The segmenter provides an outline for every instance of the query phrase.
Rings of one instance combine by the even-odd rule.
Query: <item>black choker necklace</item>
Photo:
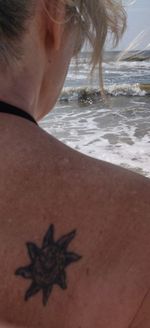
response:
[[[21,109],[14,106],[1,101],[0,102],[0,112],[10,114],[19,116],[32,122],[36,124],[37,125],[38,125],[34,118],[28,113]]]

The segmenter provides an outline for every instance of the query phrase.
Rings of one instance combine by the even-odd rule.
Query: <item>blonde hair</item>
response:
[[[122,5],[121,0],[40,0],[48,4],[52,1],[57,8],[63,4],[66,9],[67,20],[73,20],[77,23],[78,31],[78,38],[76,41],[75,54],[78,54],[85,40],[88,40],[92,48],[91,59],[92,68],[99,63],[101,68],[103,50],[106,38],[109,32],[113,35],[114,44],[117,44],[125,29],[126,25],[126,15]],[[20,40],[22,40],[22,36],[26,29],[27,25],[27,21],[32,15],[36,6],[36,0],[9,0],[11,1],[1,0],[0,11],[0,59],[4,58],[9,61],[9,57],[15,58],[20,58],[19,51]]]
[[[85,40],[87,40],[90,44],[92,49],[91,56],[91,63],[94,69],[96,64],[101,63],[102,59],[102,55],[104,47],[105,42],[108,34],[111,34],[113,42],[113,46],[117,45],[125,30],[126,26],[126,13],[124,9],[120,0],[61,0],[67,7],[70,12],[73,12],[74,19],[77,20],[80,38],[77,39],[76,46],[76,53],[79,52]]]
[[[117,46],[117,45],[123,34],[126,28],[126,13],[121,0],[60,0],[58,6],[58,0],[56,0],[55,5],[57,7],[62,4],[66,6],[67,17],[66,21],[71,20],[71,24],[73,20],[77,23],[78,32],[77,34],[78,36],[76,41],[75,50],[75,55],[78,55],[85,41],[89,42],[91,49],[91,58],[90,62],[91,66],[91,73],[97,64],[99,64],[99,72],[101,88],[101,94],[104,95],[102,66],[104,45],[108,35],[110,36],[109,41],[112,40],[113,47]]]

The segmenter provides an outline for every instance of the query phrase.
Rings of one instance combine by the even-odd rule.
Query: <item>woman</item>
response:
[[[149,327],[149,317],[150,257],[150,183],[148,179],[110,164],[87,157],[70,149],[40,129],[36,123],[53,108],[62,87],[71,58],[78,53],[85,38],[89,39],[93,48],[92,62],[93,66],[102,60],[102,50],[108,31],[113,31],[117,41],[125,28],[125,15],[119,1],[111,0],[7,0],[0,0],[0,7],[0,134],[0,256],[1,263],[0,278],[0,317],[1,325],[28,327],[77,328],[99,327],[104,328]]]

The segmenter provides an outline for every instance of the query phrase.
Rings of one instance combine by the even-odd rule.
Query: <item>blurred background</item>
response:
[[[119,44],[118,50],[124,50],[129,48],[129,50],[133,48],[133,50],[150,50],[150,1],[148,0],[123,0],[127,12],[128,18],[128,27],[126,32],[122,40]]]
[[[124,4],[128,15],[128,28],[122,40],[116,49],[111,49],[110,44],[107,42],[105,50],[103,66],[106,101],[103,101],[100,96],[99,79],[99,73],[97,68],[92,78],[90,77],[89,58],[89,48],[83,49],[76,65],[76,59],[72,60],[66,81],[60,98],[53,111],[46,116],[40,123],[45,130],[69,146],[89,156],[119,165],[144,175],[150,178],[150,18],[150,0],[124,0]]]

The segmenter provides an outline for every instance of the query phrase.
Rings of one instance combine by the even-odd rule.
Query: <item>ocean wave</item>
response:
[[[150,61],[142,61],[144,62],[136,61],[113,61],[106,63],[104,61],[103,66],[104,70],[119,69],[117,68],[122,69],[150,69]]]
[[[130,55],[122,54],[119,55],[118,60],[123,61],[133,62],[137,62],[150,61],[150,53],[149,51],[144,53],[139,53],[135,54],[137,53],[131,55],[130,53]]]
[[[61,102],[77,101],[83,103],[92,103],[99,100],[101,94],[100,90],[95,88],[96,89],[85,87],[79,87],[75,88],[65,87],[62,92],[60,99]],[[135,83],[137,84],[116,84],[110,85],[105,87],[105,93],[106,95],[115,96],[137,96],[142,97],[146,95],[150,95],[150,84],[141,84]]]
[[[150,93],[150,85],[147,85],[147,89],[145,84],[145,86],[141,84],[135,83],[137,84],[119,84],[121,85],[114,84],[105,89],[107,94],[114,96],[141,96],[141,97],[146,95],[146,94]]]

